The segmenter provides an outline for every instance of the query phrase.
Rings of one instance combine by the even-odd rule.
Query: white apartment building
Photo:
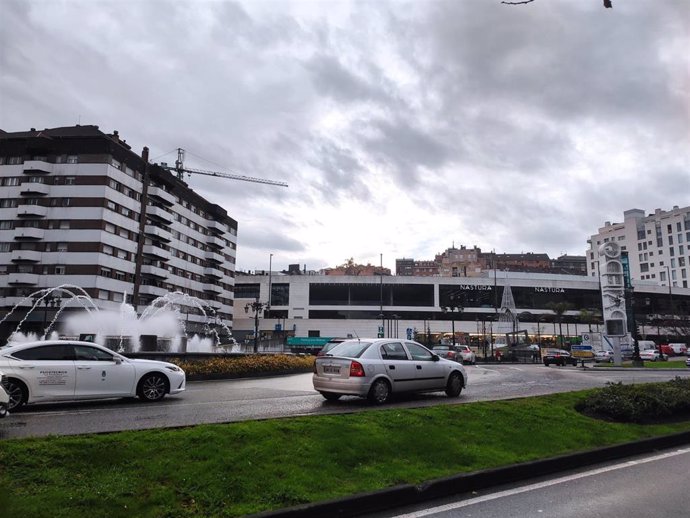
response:
[[[148,148],[139,157],[117,134],[105,134],[95,126],[77,126],[10,133],[0,130],[0,320],[17,304],[27,309],[17,311],[0,325],[0,340],[12,332],[35,301],[24,299],[38,290],[66,284],[82,287],[101,309],[117,309],[124,301],[134,305],[139,315],[155,298],[178,291],[203,301],[203,310],[216,315],[231,328],[237,235],[237,222],[221,207],[207,201],[169,171],[148,162]],[[75,301],[56,292],[57,298],[30,314],[22,330],[40,331],[46,320],[50,321],[62,305],[61,319],[73,310],[83,311]],[[205,323],[201,309],[191,305],[179,308],[185,314],[188,334],[202,330]]]
[[[589,248],[587,252],[587,275],[598,276],[599,245],[613,240],[620,245],[623,251],[628,252],[631,279],[651,282],[666,286],[687,288],[690,280],[690,207],[682,207],[674,206],[672,210],[666,211],[659,209],[647,216],[642,209],[631,209],[624,212],[624,221],[620,223],[607,222],[588,240]]]

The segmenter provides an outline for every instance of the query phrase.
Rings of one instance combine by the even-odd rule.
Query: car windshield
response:
[[[354,358],[358,358],[372,343],[367,341],[351,340],[353,341],[346,341],[339,344],[328,352],[328,356],[340,356]]]

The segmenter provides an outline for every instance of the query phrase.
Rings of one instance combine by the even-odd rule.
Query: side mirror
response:
[[[432,354],[432,361],[437,362],[441,359],[440,358],[437,354]]]
[[[121,358],[118,356],[114,356],[113,359],[116,365],[118,365],[122,364],[122,358]]]

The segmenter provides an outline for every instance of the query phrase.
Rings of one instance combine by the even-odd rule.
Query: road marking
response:
[[[608,472],[626,468],[675,456],[690,453],[690,448],[685,448],[639,460],[627,461],[612,466],[596,469],[573,475],[566,476],[551,480],[499,492],[484,496],[469,499],[424,510],[396,516],[393,518],[419,518],[438,513],[445,512],[505,497],[519,494],[560,484]]]

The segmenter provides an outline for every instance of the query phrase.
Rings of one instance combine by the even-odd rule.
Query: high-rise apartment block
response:
[[[649,281],[668,286],[688,287],[690,264],[690,207],[682,207],[674,206],[672,210],[666,211],[657,208],[654,213],[646,215],[644,211],[639,209],[631,209],[624,212],[624,221],[620,223],[607,222],[588,241],[590,246],[587,255],[587,275],[598,276],[599,246],[604,243],[616,242],[628,256],[630,274],[632,279]]]
[[[203,301],[203,307],[182,307],[188,332],[203,330],[202,311],[210,312],[231,325],[237,234],[237,222],[221,207],[206,200],[169,171],[148,162],[147,149],[139,157],[116,132],[107,135],[94,126],[76,126],[11,133],[0,130],[0,313],[4,314],[16,305],[31,307],[34,301],[24,299],[37,290],[66,284],[82,288],[102,309],[114,309],[125,301],[134,305],[139,313],[156,298],[177,291]],[[26,312],[16,312],[0,329],[1,337],[11,332]],[[61,299],[65,312],[78,305],[73,299]],[[45,307],[43,318],[51,318],[57,309]],[[35,321],[34,330],[41,326]]]

